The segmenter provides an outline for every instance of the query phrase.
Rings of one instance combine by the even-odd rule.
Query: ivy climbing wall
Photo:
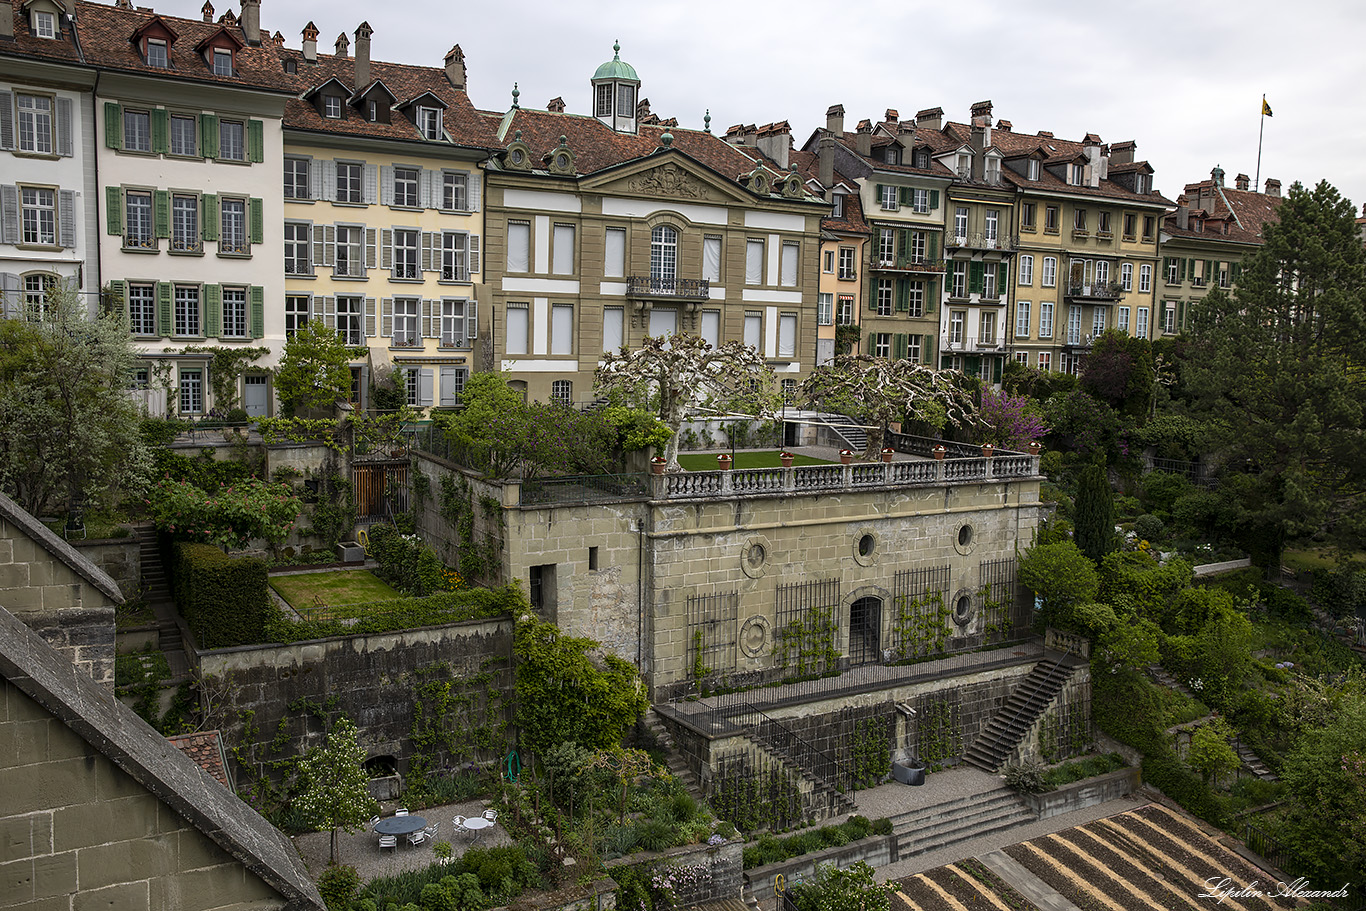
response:
[[[506,581],[507,569],[504,546],[505,524],[501,486],[490,483],[424,453],[417,452],[410,477],[412,507],[419,532],[448,565],[455,566],[468,584],[500,585]]]

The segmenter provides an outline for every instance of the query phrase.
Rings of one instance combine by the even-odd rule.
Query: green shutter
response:
[[[248,160],[256,164],[264,161],[263,122],[255,119],[248,121]]]
[[[1009,266],[1008,262],[1003,260],[1000,264],[999,269],[999,274],[998,289],[1003,297],[1006,295],[1006,291],[1009,285],[1008,281],[1009,275]]]
[[[1231,281],[1236,282],[1241,274],[1241,262],[1235,262],[1230,265],[1230,275]]]
[[[912,189],[908,187],[901,187],[899,190],[899,200],[901,205],[908,206],[912,205]]]
[[[112,299],[110,303],[114,304],[113,311],[122,314],[126,319],[128,316],[127,308],[126,283],[121,280],[112,280],[108,282],[110,295]]]
[[[896,253],[897,266],[904,266],[908,255],[909,243],[908,234],[910,233],[906,230],[897,230]]]
[[[1187,265],[1188,261],[1184,258],[1179,258],[1179,281],[1184,282],[1187,276]]]
[[[209,337],[218,337],[221,331],[221,286],[217,284],[205,284],[202,291],[204,308],[204,336]]]
[[[154,192],[154,233],[157,238],[168,238],[170,234],[170,191],[158,190]]]
[[[883,198],[884,185],[880,184],[876,184],[876,197],[875,204],[880,205]]]
[[[906,359],[908,351],[908,346],[907,335],[903,333],[896,333],[893,339],[893,356],[895,359],[902,360]]]
[[[864,340],[866,344],[866,354],[870,356],[875,356],[875,333],[869,332]]]
[[[250,329],[253,340],[264,337],[264,288],[260,286],[250,286],[249,291],[250,319]]]
[[[1183,330],[1185,326],[1185,301],[1177,301],[1177,326],[1178,330]]]
[[[249,203],[249,218],[250,242],[254,244],[263,243],[263,200],[259,198],[250,198]]]
[[[969,272],[969,293],[982,293],[984,285],[984,263],[980,261],[975,261],[970,263]]]
[[[929,232],[927,249],[928,253],[928,257],[931,262],[935,261],[937,258],[938,245],[937,234]]]
[[[1205,277],[1207,286],[1213,286],[1217,280],[1216,261],[1206,261],[1206,268]]]
[[[118,150],[122,148],[123,131],[121,106],[114,102],[105,102],[105,144],[107,148]]]
[[[926,281],[925,304],[924,311],[926,315],[934,312],[938,297],[935,280]]]
[[[169,152],[169,123],[168,112],[163,108],[156,108],[151,111],[151,133],[152,151],[157,153],[164,154]]]
[[[937,363],[935,359],[935,345],[936,337],[932,334],[926,334],[922,336],[922,344],[921,363],[933,366]]]
[[[201,197],[202,213],[201,219],[202,237],[204,241],[214,241],[218,240],[219,224],[219,209],[217,196],[213,194],[205,194]]]
[[[940,194],[938,190],[930,190],[930,206],[931,210],[938,209],[940,204],[939,202]]]
[[[156,332],[159,337],[170,337],[173,333],[172,305],[173,301],[173,285],[168,282],[157,282],[157,321]]]
[[[201,143],[200,153],[203,158],[217,158],[219,150],[219,124],[217,115],[203,114],[200,119]]]
[[[904,279],[898,279],[896,284],[895,303],[895,308],[897,312],[908,312],[909,286],[908,280]]]
[[[110,185],[106,190],[106,201],[107,233],[111,235],[122,235],[122,191],[120,187]]]

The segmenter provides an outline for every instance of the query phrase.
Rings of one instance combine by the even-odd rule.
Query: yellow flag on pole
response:
[[[1273,117],[1272,109],[1268,103],[1264,98],[1262,102],[1262,115],[1268,117]]]

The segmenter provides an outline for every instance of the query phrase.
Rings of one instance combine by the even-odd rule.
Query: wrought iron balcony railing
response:
[[[1082,283],[1068,283],[1066,295],[1072,298],[1087,298],[1095,300],[1118,300],[1124,292],[1122,284],[1118,282],[1086,282]]]
[[[630,276],[627,280],[627,297],[641,297],[678,298],[690,300],[708,300],[710,295],[710,281],[705,279],[682,279],[674,277]]]

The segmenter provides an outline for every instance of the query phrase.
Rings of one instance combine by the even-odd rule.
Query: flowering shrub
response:
[[[280,543],[293,528],[301,509],[301,504],[288,485],[268,483],[253,479],[220,486],[216,492],[207,492],[187,481],[171,481],[168,476],[158,484],[146,502],[157,527],[176,538],[218,545],[230,549],[244,549],[254,537]]]
[[[1027,395],[1013,395],[1004,391],[998,392],[989,388],[983,390],[978,414],[983,424],[980,432],[981,440],[1009,450],[1024,451],[1030,442],[1042,439],[1048,430],[1033,401]]]
[[[459,590],[465,582],[459,572],[443,564],[433,548],[425,543],[419,535],[400,533],[391,526],[379,525],[370,530],[368,553],[379,563],[376,574],[395,587],[410,594],[421,596]]]

